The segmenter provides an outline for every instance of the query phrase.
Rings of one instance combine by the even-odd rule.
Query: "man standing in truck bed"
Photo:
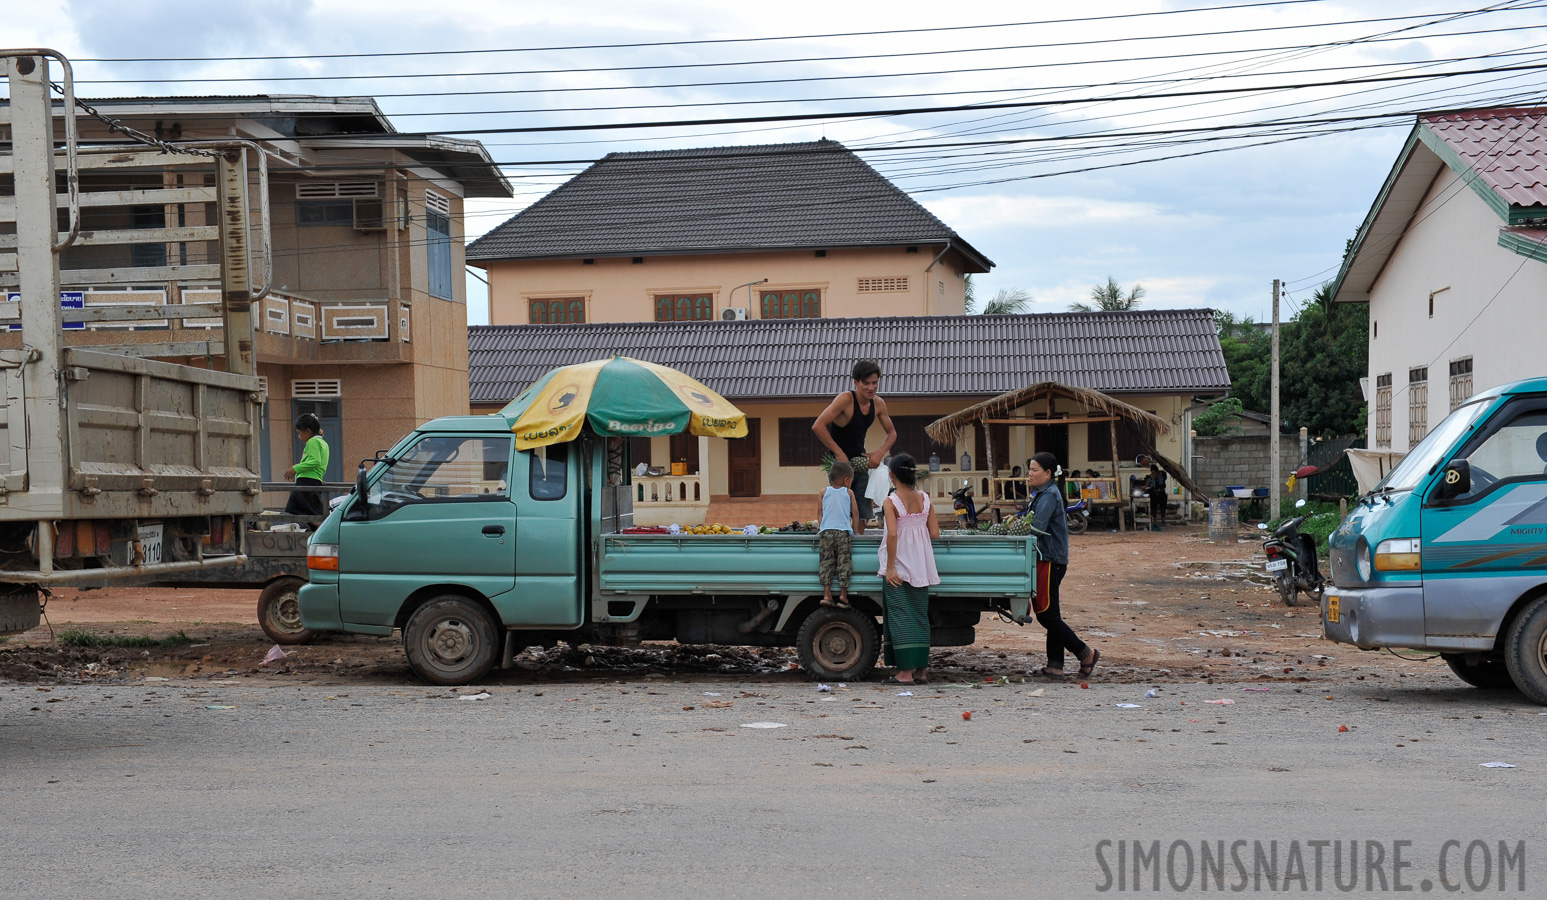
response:
[[[837,396],[814,422],[813,430],[819,441],[833,453],[835,458],[849,460],[855,457],[866,457],[870,469],[879,466],[896,440],[896,432],[885,403],[877,394],[881,373],[878,363],[872,360],[859,360],[852,369],[853,389]],[[870,473],[856,468],[852,489],[858,501],[861,534],[865,524],[874,514],[874,504],[864,496]],[[872,423],[878,419],[886,432],[879,448],[870,454],[865,451],[866,435]]]

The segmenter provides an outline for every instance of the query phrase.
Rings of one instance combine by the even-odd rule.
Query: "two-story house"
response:
[[[511,197],[510,187],[481,144],[468,140],[398,133],[373,100],[361,97],[241,96],[233,97],[149,97],[89,101],[103,114],[171,142],[243,138],[257,143],[267,160],[267,197],[262,197],[256,154],[249,154],[249,237],[255,290],[267,279],[270,289],[254,310],[257,369],[268,395],[263,463],[265,480],[277,480],[296,455],[291,424],[301,412],[319,414],[332,449],[329,480],[349,480],[357,463],[428,418],[468,411],[463,202],[468,197]],[[208,157],[172,153],[132,158],[90,152],[81,156],[82,238],[60,258],[63,285],[80,306],[113,307],[218,304],[221,299],[215,167]],[[220,319],[207,316],[93,323],[67,332],[74,346],[115,346],[125,353],[217,368],[224,367]],[[82,147],[127,146],[101,120],[79,115]],[[14,272],[0,271],[0,287],[16,284]]]
[[[990,271],[992,261],[840,143],[825,140],[809,143],[609,154],[534,204],[468,245],[468,263],[489,273],[491,324],[709,320],[722,318],[781,319],[963,314],[965,275]]]
[[[1547,290],[1547,107],[1461,110],[1420,116],[1359,230],[1332,287],[1335,302],[1368,302],[1370,326],[1366,396],[1369,403],[1368,447],[1405,453],[1475,391],[1544,373],[1541,356],[1542,300]]]

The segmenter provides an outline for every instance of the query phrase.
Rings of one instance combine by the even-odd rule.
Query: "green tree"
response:
[[[1239,319],[1229,312],[1217,311],[1215,315],[1220,342],[1230,379],[1230,396],[1238,399],[1245,410],[1261,413],[1270,412],[1271,352],[1271,335],[1255,323],[1250,316]]]
[[[1142,285],[1137,284],[1125,294],[1122,288],[1110,275],[1105,285],[1094,286],[1091,291],[1091,303],[1074,303],[1069,306],[1070,311],[1079,312],[1110,311],[1125,311],[1137,308],[1146,292]]]
[[[1301,309],[1289,327],[1281,330],[1281,414],[1288,428],[1306,427],[1312,437],[1365,433],[1367,409],[1358,380],[1366,375],[1368,358],[1368,305],[1362,303],[1332,304],[1329,282],[1317,289],[1312,300]]]
[[[967,314],[979,314],[992,315],[1024,313],[1032,298],[1029,292],[1021,288],[1001,289],[979,309],[976,298],[969,286],[965,310]]]
[[[976,312],[976,301],[974,275],[970,273],[964,276],[964,299],[965,303],[964,310],[967,314],[972,314]]]

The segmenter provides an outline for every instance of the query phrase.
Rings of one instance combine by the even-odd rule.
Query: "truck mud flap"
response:
[[[29,588],[24,588],[0,594],[0,635],[17,634],[31,630],[39,625],[41,620],[41,608],[36,590]]]

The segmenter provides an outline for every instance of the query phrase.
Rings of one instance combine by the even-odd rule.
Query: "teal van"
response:
[[[1323,634],[1328,639],[1368,649],[1398,647],[1437,650],[1460,679],[1479,687],[1516,687],[1536,703],[1547,704],[1547,377],[1495,387],[1470,398],[1427,435],[1372,492],[1364,496],[1329,541],[1332,581],[1322,601]]]

